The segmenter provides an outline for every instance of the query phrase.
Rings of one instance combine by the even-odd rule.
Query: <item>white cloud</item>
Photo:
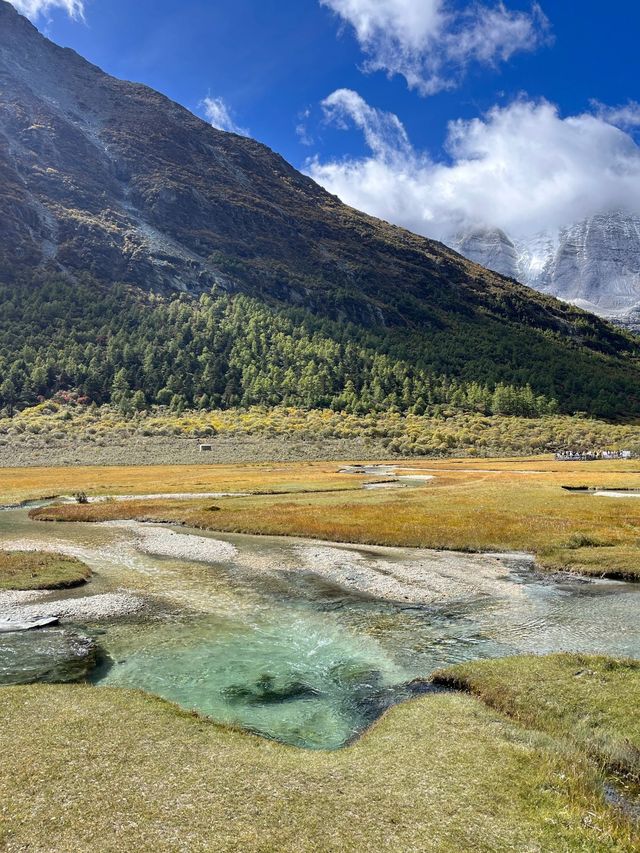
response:
[[[249,135],[249,131],[241,127],[236,124],[227,105],[222,98],[214,98],[207,96],[201,103],[205,116],[212,126],[218,129],[244,136]]]
[[[302,145],[311,146],[314,144],[314,140],[309,130],[308,123],[311,116],[311,110],[307,108],[298,114],[298,122],[295,129],[296,135]]]
[[[339,90],[323,102],[327,118],[345,126],[349,121],[362,130],[372,154],[361,158],[321,162],[317,157],[308,161],[307,170],[313,178],[350,205],[430,237],[445,239],[461,229],[478,226],[500,227],[517,239],[570,224],[598,211],[621,208],[640,213],[640,148],[629,135],[599,116],[588,113],[562,118],[555,106],[546,101],[519,100],[504,108],[495,108],[482,118],[455,121],[449,124],[446,162],[437,162],[412,147],[398,118],[368,105],[355,93]]]
[[[395,158],[401,156],[412,157],[413,150],[405,129],[398,117],[392,113],[387,113],[372,107],[355,91],[346,89],[338,89],[326,98],[321,104],[327,121],[345,129],[352,123],[362,131],[367,144],[375,156],[386,158],[390,152]]]
[[[591,103],[596,115],[609,123],[621,128],[629,129],[640,127],[640,105],[637,101],[629,100],[626,105],[610,106],[604,104],[594,99]]]
[[[476,2],[456,10],[450,0],[318,0],[322,5],[330,9],[353,28],[357,39],[367,59],[365,67],[368,71],[385,70],[391,75],[401,74],[410,86],[425,95],[453,87],[471,63],[494,65],[507,60],[516,52],[536,50],[548,37],[549,23],[538,3],[534,3],[529,13],[509,10],[502,1],[490,7]]]
[[[84,10],[85,4],[84,0],[9,0],[17,11],[34,21],[39,17],[46,14],[55,9],[61,9],[66,11],[70,17],[77,19],[84,19]]]

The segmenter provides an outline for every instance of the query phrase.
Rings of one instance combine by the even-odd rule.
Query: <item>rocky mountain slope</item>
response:
[[[556,398],[567,411],[600,396],[603,405],[594,403],[593,410],[623,413],[639,407],[635,342],[597,318],[484,269],[446,247],[349,208],[256,141],[217,130],[149,87],[113,79],[72,51],[48,41],[8,3],[0,0],[0,276],[4,285],[30,288],[59,277],[82,283],[76,299],[86,299],[87,287],[108,288],[119,282],[146,292],[200,294],[215,289],[218,294],[244,294],[276,310],[303,310],[323,323],[353,323],[367,331],[370,350],[378,346],[426,372],[491,384],[502,380]],[[41,344],[42,317],[25,318],[39,328],[33,339]],[[65,371],[53,364],[46,369],[63,383]],[[5,359],[11,364],[11,328],[7,329]],[[322,332],[333,339],[345,334],[328,325]],[[14,304],[35,304],[27,293]],[[354,373],[351,381],[357,394],[359,378]],[[29,375],[28,358],[22,373]]]
[[[554,234],[540,234],[528,240],[513,240],[499,229],[474,229],[452,239],[451,245],[467,257],[503,275],[509,276],[542,292],[547,293],[603,316],[629,323],[640,308],[640,216],[618,210],[592,216]]]

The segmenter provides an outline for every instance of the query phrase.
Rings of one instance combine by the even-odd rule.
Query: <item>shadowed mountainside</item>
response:
[[[0,274],[5,284],[19,286],[53,277],[92,279],[100,288],[118,282],[147,291],[228,294],[244,294],[276,310],[301,309],[325,321],[354,323],[382,336],[394,335],[393,355],[424,369],[479,382],[508,381],[521,386],[530,381],[535,392],[555,396],[567,411],[583,404],[590,382],[610,400],[598,413],[629,414],[639,410],[634,340],[593,316],[488,271],[441,245],[350,209],[259,142],[217,130],[149,87],[113,79],[72,51],[51,43],[9,4],[0,0]]]

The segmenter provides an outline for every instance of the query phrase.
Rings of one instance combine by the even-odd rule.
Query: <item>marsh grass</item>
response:
[[[326,851],[364,853],[382,850],[459,852],[464,851],[635,851],[640,838],[631,823],[604,803],[599,773],[583,754],[543,733],[527,730],[466,695],[446,694],[428,696],[393,709],[353,746],[336,752],[308,752],[212,725],[167,703],[138,692],[80,686],[35,686],[0,689],[0,752],[4,755],[0,791],[3,808],[2,840],[7,851],[166,851]]]
[[[597,760],[606,770],[622,774],[639,783],[640,777],[640,660],[614,660],[603,656],[567,654],[562,653],[543,657],[526,656],[462,664],[438,672],[433,676],[436,683],[466,691],[479,698],[488,706],[523,725],[566,740]]]
[[[32,511],[33,517],[43,520],[93,521],[122,518],[172,522],[214,531],[303,536],[340,542],[421,547],[465,551],[526,551],[536,554],[540,565],[553,571],[568,570],[599,576],[640,578],[640,505],[634,498],[600,498],[589,492],[569,492],[561,486],[584,482],[586,476],[594,488],[604,482],[622,488],[640,488],[640,468],[636,462],[559,463],[541,458],[528,460],[465,460],[411,463],[417,472],[431,473],[435,479],[407,489],[362,491],[361,484],[371,478],[337,474],[339,463],[292,464],[278,468],[255,466],[210,466],[203,477],[212,491],[224,491],[233,483],[238,491],[279,490],[286,493],[216,499],[217,513],[207,512],[204,500],[132,502],[49,507]],[[148,469],[108,469],[112,486],[126,478],[130,491],[151,490]],[[181,470],[162,469],[162,477],[174,483]],[[55,487],[58,468],[46,472],[48,488]],[[195,470],[184,478],[186,492],[194,488]],[[23,489],[29,481],[29,470],[23,472]],[[101,480],[104,469],[99,469],[96,479]]]
[[[538,553],[538,560],[539,564],[549,570],[574,572],[583,575],[633,581],[640,580],[640,546],[631,543],[622,545],[593,545],[588,547],[562,548],[544,550]]]
[[[90,497],[102,495],[129,495],[153,493],[255,492],[288,493],[315,490],[341,490],[358,489],[365,478],[337,474],[338,465],[330,463],[268,463],[248,465],[210,465],[204,463],[191,465],[94,466],[15,468],[0,468],[0,502],[16,503],[52,495],[71,495],[81,491]]]
[[[84,584],[92,574],[90,568],[79,559],[54,553],[31,551],[0,551],[0,590],[50,590],[70,588]]]

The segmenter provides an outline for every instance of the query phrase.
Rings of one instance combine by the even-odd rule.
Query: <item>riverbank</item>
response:
[[[394,708],[352,747],[330,753],[299,750],[216,726],[141,692],[79,686],[36,686],[0,689],[0,707],[3,717],[0,746],[5,762],[0,784],[4,820],[0,832],[6,850],[63,851],[173,851],[177,849],[229,851],[372,851],[384,849],[440,852],[511,850],[635,851],[640,841],[637,824],[605,794],[605,777],[580,744],[564,738],[573,721],[553,733],[510,719],[475,697],[455,693],[428,696]],[[582,673],[588,669],[600,683],[608,671],[603,660],[564,656],[564,699],[568,706],[580,706],[584,719],[598,721],[599,706],[584,695]],[[616,735],[638,746],[637,733],[624,709],[637,698],[638,672],[632,669],[620,680],[615,665],[607,694],[623,725]],[[557,658],[521,659],[522,666],[536,663],[536,695],[552,706],[557,684]],[[94,804],[87,821],[87,802]]]
[[[106,621],[136,613],[144,608],[144,599],[128,591],[87,595],[79,597],[64,597],[52,596],[43,591],[15,590],[17,591],[0,591],[0,610],[4,626],[13,624],[22,625],[34,624],[42,620],[54,619],[69,622],[93,622]]]
[[[162,526],[134,521],[111,521],[104,525],[129,532],[132,537],[126,545],[146,554],[208,564],[226,564],[249,577],[264,575],[309,575],[335,584],[337,588],[356,595],[384,601],[425,605],[457,601],[476,596],[510,597],[518,593],[505,585],[505,577],[514,569],[532,570],[534,561],[527,554],[468,554],[420,549],[411,550],[377,546],[365,548],[356,544],[341,548],[337,543],[300,539],[284,539],[276,550],[273,539],[265,549],[247,548],[252,536],[239,539],[237,544],[187,532],[177,532]]]
[[[640,660],[616,660],[597,656],[560,654],[546,657],[520,657],[458,665],[434,674],[433,681],[438,685],[466,692],[481,699],[488,706],[525,726],[545,732],[555,737],[568,738],[609,772],[620,777],[623,782],[640,785]],[[637,816],[640,820],[640,800]]]
[[[300,750],[224,728],[139,691],[77,685],[0,688],[0,751],[9,758],[0,788],[5,813],[0,839],[8,851],[166,850],[329,851],[420,850],[536,850],[635,851],[640,841],[634,814],[633,761],[640,739],[635,723],[640,687],[639,664],[572,655],[520,658],[448,669],[440,679],[466,692],[431,695],[394,708],[351,747],[334,752]],[[96,594],[6,593],[17,607],[61,615],[63,621],[101,620],[108,631],[118,595],[129,595],[143,608],[146,594],[175,596],[176,609],[207,608],[214,617],[216,644],[224,640],[219,619],[244,618],[245,610],[227,596],[224,578],[249,590],[245,604],[266,593],[263,577],[273,578],[264,613],[280,608],[285,616],[300,595],[304,602],[286,624],[297,626],[320,579],[326,586],[318,611],[330,617],[332,601],[347,601],[406,602],[392,622],[379,603],[366,623],[360,609],[354,617],[364,635],[384,637],[398,630],[398,646],[431,647],[456,660],[453,639],[471,655],[493,654],[506,643],[556,642],[555,632],[566,614],[572,631],[588,615],[570,648],[609,634],[611,620],[633,612],[634,592],[616,592],[614,584],[573,584],[586,594],[562,592],[550,578],[541,585],[519,555],[434,552],[290,538],[279,540],[178,531],[128,520],[88,528],[27,522],[24,510],[6,514],[21,535],[68,540],[68,551],[108,560],[104,575],[116,568],[118,580],[136,577],[136,590]],[[468,508],[473,497],[521,489],[549,514],[536,518],[548,534],[555,511],[563,510],[561,532],[573,549],[596,547],[575,536],[590,514],[614,529],[636,504],[578,494],[581,504],[553,504],[548,495],[574,499],[557,481],[585,476],[549,462],[470,462],[422,467],[414,486],[393,492],[361,490],[370,473],[341,474],[330,464],[265,472],[271,486],[289,484],[289,494],[219,498],[67,504],[74,513],[188,513],[214,519],[257,505],[274,512],[279,524],[306,506],[310,522],[332,523],[336,504],[350,507],[350,533],[367,534],[366,508],[377,504],[380,519],[387,508],[387,533],[402,511],[407,524],[418,506],[439,530],[447,494]],[[228,468],[189,475],[191,489],[207,492],[256,484],[262,468]],[[94,491],[130,495],[138,488],[150,489],[149,473],[110,469],[107,481],[96,480]],[[189,642],[187,621],[175,625],[174,634],[159,635],[159,659],[164,662]],[[593,467],[590,477],[630,483],[636,472],[619,466]],[[170,469],[155,485],[172,492],[181,469]],[[136,651],[121,645],[117,661],[131,665]],[[143,638],[143,649],[152,648],[156,619]],[[178,656],[176,671],[188,679],[188,659]],[[403,529],[425,537],[433,533],[426,524]],[[283,634],[279,624],[274,632],[288,646],[300,636]],[[467,517],[463,514],[451,531],[460,537]],[[326,622],[316,625],[320,642],[327,642]],[[357,507],[366,512],[361,528],[353,524]],[[496,505],[487,500],[488,522],[496,517]],[[158,663],[143,655],[144,673]],[[270,636],[258,619],[261,643]],[[514,614],[500,630],[501,612]],[[86,820],[87,797],[93,805],[91,822]],[[245,685],[232,657],[235,681]],[[318,493],[302,492],[311,480]],[[53,470],[48,485],[64,473]],[[570,508],[574,527],[565,523]],[[10,544],[25,549],[25,539]]]

